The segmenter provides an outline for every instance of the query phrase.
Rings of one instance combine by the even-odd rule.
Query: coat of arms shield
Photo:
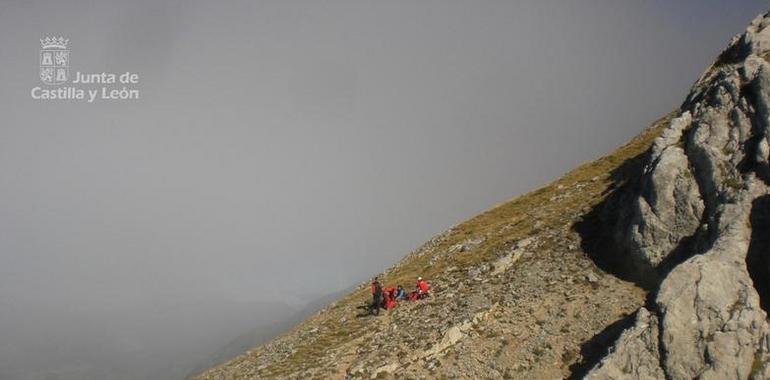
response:
[[[64,83],[69,79],[69,50],[67,50],[68,39],[60,37],[47,37],[40,40],[42,48],[40,52],[40,69],[39,73],[41,81],[45,84],[50,85],[56,85]]]

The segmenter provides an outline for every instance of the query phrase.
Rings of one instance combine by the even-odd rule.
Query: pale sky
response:
[[[580,164],[612,150],[681,103],[690,86],[733,36],[767,6],[762,1],[327,1],[0,1],[0,113],[0,378],[36,379],[62,368],[76,374],[98,361],[122,368],[128,379],[149,376],[129,369],[151,365],[139,354],[128,364],[125,352],[153,353],[154,376],[177,377],[163,362],[186,368],[193,360],[182,346],[213,352],[241,331],[279,320],[306,306],[308,299],[346,289],[391,265],[433,235],[508,198],[536,188]],[[89,103],[33,100],[29,90],[38,85],[40,38],[56,35],[70,39],[71,73],[134,72],[140,75],[140,100]],[[74,358],[60,353],[73,346],[83,351]]]

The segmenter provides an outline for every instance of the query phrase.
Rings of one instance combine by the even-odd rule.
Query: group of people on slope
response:
[[[371,290],[373,299],[369,307],[369,314],[379,315],[380,309],[390,310],[396,307],[398,301],[415,301],[429,297],[430,284],[421,277],[417,277],[416,289],[408,294],[400,284],[396,287],[383,287],[376,276],[372,281],[371,286]]]

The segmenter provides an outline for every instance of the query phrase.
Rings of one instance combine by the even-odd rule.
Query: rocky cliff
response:
[[[602,251],[595,254],[609,263],[625,259],[630,265],[617,273],[656,286],[648,304],[637,312],[634,326],[623,333],[608,356],[589,374],[590,378],[613,378],[631,376],[641,378],[662,378],[743,379],[751,377],[767,378],[769,331],[766,319],[768,272],[768,214],[770,210],[770,169],[768,165],[770,122],[770,18],[762,15],[752,22],[746,32],[735,38],[717,60],[697,82],[674,119],[652,146],[638,181],[628,187],[602,211],[603,229],[611,232]]]
[[[596,378],[741,379],[770,377],[770,330],[765,309],[770,305],[770,67],[770,15],[756,18],[744,33],[736,37],[697,82],[681,107],[657,122],[625,146],[607,156],[576,169],[550,185],[500,205],[431,239],[381,275],[384,283],[411,286],[418,274],[431,280],[435,295],[428,301],[404,303],[378,317],[357,317],[358,307],[369,299],[367,284],[318,313],[284,335],[199,375],[198,379],[320,378]]]

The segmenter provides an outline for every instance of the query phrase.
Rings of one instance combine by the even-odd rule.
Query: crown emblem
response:
[[[48,37],[48,36],[40,40],[43,49],[54,48],[66,49],[68,44],[69,40],[62,37]]]

